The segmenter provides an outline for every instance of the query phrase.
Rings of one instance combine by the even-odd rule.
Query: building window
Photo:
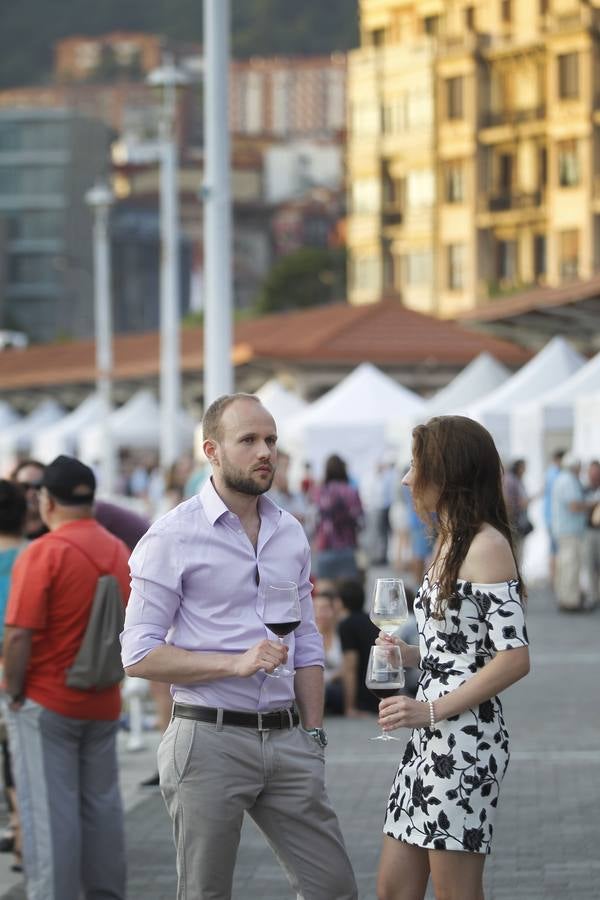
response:
[[[436,36],[439,31],[439,16],[433,15],[424,17],[423,22],[423,32],[431,36]]]
[[[65,170],[61,167],[47,166],[24,166],[19,168],[6,167],[0,169],[0,193],[7,194],[30,194],[34,195],[63,193],[64,187]]]
[[[446,79],[446,102],[447,118],[451,120],[462,119],[464,115],[463,98],[463,84],[464,80],[462,76],[455,77]]]
[[[463,203],[465,199],[464,168],[462,161],[454,161],[446,163],[445,171],[445,201],[452,204]]]
[[[378,292],[380,289],[380,269],[377,257],[361,257],[355,258],[353,267],[354,283],[355,290],[368,292]]]
[[[59,270],[55,264],[53,257],[27,254],[29,255],[14,255],[9,258],[8,273],[8,279],[11,285],[46,283],[55,284],[59,281]]]
[[[539,234],[534,236],[534,273],[536,281],[546,275],[547,267],[547,262],[546,239],[545,235]]]
[[[510,23],[512,19],[512,0],[501,0],[501,19],[503,23]]]
[[[562,187],[571,187],[580,184],[580,170],[578,148],[578,142],[575,140],[567,140],[559,143],[557,147],[558,155],[558,167],[559,185]]]
[[[564,54],[558,56],[558,86],[560,99],[575,99],[579,97],[579,54],[575,52]]]
[[[560,270],[560,276],[564,279],[570,279],[577,278],[579,266],[579,232],[574,229],[560,232],[559,238]]]
[[[435,201],[435,184],[433,171],[428,169],[410,171],[406,178],[406,198],[407,206],[412,209],[416,209],[422,207],[431,207]]]
[[[8,235],[10,240],[56,240],[61,238],[64,227],[64,213],[60,210],[23,210],[10,213],[8,219]]]
[[[464,10],[464,19],[466,28],[471,31],[475,30],[475,6],[467,6]]]
[[[402,268],[404,281],[407,286],[414,286],[428,284],[432,283],[433,273],[433,259],[431,250],[423,250],[405,254],[402,258]]]
[[[516,282],[518,276],[517,255],[517,242],[513,240],[506,241],[500,240],[497,244],[497,277],[500,282],[508,282],[512,283]]]
[[[447,281],[449,290],[458,291],[463,290],[465,285],[465,268],[466,248],[464,244],[450,244],[447,249]]]
[[[375,179],[361,179],[354,182],[351,189],[352,193],[352,212],[356,215],[366,215],[378,213],[381,205],[381,188],[379,182]]]
[[[385,42],[385,29],[376,29],[371,31],[371,42],[372,46],[379,47],[383,46]]]

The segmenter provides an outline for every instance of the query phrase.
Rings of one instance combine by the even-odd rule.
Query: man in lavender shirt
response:
[[[233,874],[244,812],[248,812],[275,850],[297,895],[305,900],[356,900],[356,885],[336,817],[324,788],[323,646],[314,622],[310,581],[310,551],[300,523],[265,496],[273,481],[277,437],[274,419],[253,395],[236,394],[220,397],[207,410],[203,421],[204,451],[212,467],[212,476],[197,494],[154,523],[131,557],[132,588],[122,640],[123,662],[128,674],[170,683],[174,701],[173,716],[158,751],[161,790],[173,822],[177,854],[178,900],[226,900],[231,897]],[[301,623],[284,645],[275,640],[262,621],[265,586],[282,581],[297,582],[301,604]],[[266,676],[285,660],[296,676],[273,678]]]

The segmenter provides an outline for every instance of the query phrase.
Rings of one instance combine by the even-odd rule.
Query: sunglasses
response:
[[[42,488],[42,482],[18,482],[21,488],[25,491],[29,490],[29,489],[33,490],[38,491]]]

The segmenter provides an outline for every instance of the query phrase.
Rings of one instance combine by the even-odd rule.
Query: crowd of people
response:
[[[524,539],[533,527],[521,459],[502,470],[492,439],[482,426],[461,417],[439,417],[413,431],[413,462],[405,468],[385,454],[361,491],[341,455],[330,455],[319,482],[308,465],[297,491],[289,487],[289,456],[276,450],[276,423],[255,397],[235,394],[215,402],[203,418],[205,466],[183,458],[163,478],[150,461],[125,460],[122,493],[148,503],[149,516],[97,499],[94,471],[65,455],[47,465],[23,459],[0,485],[0,614],[5,695],[1,745],[10,827],[0,843],[25,870],[28,900],[74,900],[104,896],[124,900],[126,870],[116,745],[122,703],[118,683],[83,690],[69,686],[68,675],[88,624],[100,575],[113,576],[127,605],[121,650],[126,674],[150,681],[162,733],[156,776],[174,825],[179,899],[230,896],[241,820],[248,813],[269,839],[298,894],[318,900],[355,899],[356,885],[337,820],[323,787],[324,716],[377,717],[384,730],[413,729],[387,804],[378,886],[380,900],[421,900],[430,876],[438,897],[481,900],[483,862],[490,848],[500,781],[508,761],[508,736],[496,694],[526,674],[528,666],[524,584],[520,572]],[[591,462],[583,486],[577,458],[557,452],[547,473],[543,500],[551,551],[551,574],[560,610],[591,608],[597,604],[600,581],[600,462]],[[410,622],[393,636],[379,632],[367,613],[368,571],[402,573],[411,610]],[[264,629],[264,586],[274,581],[297,584],[301,612],[298,625],[282,643]],[[382,701],[366,688],[365,675],[371,647],[400,646],[406,670],[406,688]],[[295,666],[295,678],[274,677],[279,663]],[[469,774],[469,759],[479,759],[478,775]]]

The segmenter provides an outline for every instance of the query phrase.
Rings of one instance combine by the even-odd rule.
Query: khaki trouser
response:
[[[559,606],[566,609],[572,609],[581,607],[580,584],[580,578],[582,566],[583,534],[562,536],[558,538],[558,550],[556,561],[555,591]]]
[[[218,726],[188,719],[173,718],[162,739],[158,753],[161,790],[173,822],[177,859],[178,885],[177,900],[227,900],[231,897],[233,874],[244,812],[249,814],[264,834],[285,870],[292,887],[303,900],[357,900],[357,888],[336,817],[324,788],[324,753],[312,737],[299,728],[261,732],[250,728],[235,726]]]

